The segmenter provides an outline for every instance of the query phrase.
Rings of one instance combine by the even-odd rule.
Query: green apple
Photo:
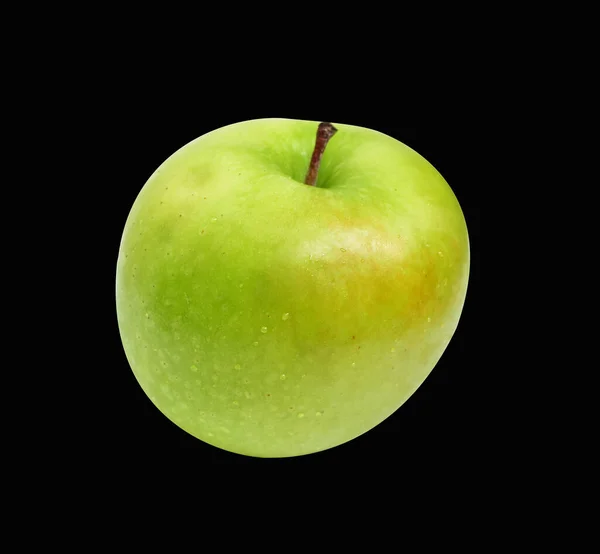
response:
[[[370,129],[335,123],[337,130],[324,151],[315,186],[309,186],[307,175],[319,122],[263,118],[231,125],[206,134],[179,149],[156,170],[137,196],[126,222],[117,261],[116,300],[118,322],[125,353],[137,380],[156,407],[176,425],[201,440],[228,451],[256,457],[290,457],[330,449],[369,431],[398,409],[424,381],[445,350],[457,326],[466,295],[470,255],[466,222],[456,197],[440,173],[418,153],[393,138]]]

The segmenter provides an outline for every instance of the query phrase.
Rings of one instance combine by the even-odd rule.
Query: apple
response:
[[[449,185],[433,166],[408,146],[380,132],[356,126],[284,119],[259,119],[233,124],[201,136],[178,150],[155,171],[137,196],[126,221],[118,255],[116,278],[117,318],[125,354],[139,384],[158,409],[175,424],[198,439],[225,450],[254,457],[291,457],[326,450],[351,440],[373,428],[397,410],[425,380],[445,350],[457,326],[466,296],[470,258],[468,233],[461,207]]]

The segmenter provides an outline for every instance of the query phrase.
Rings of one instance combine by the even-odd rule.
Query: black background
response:
[[[212,467],[216,465],[262,465],[271,470],[318,466],[331,463],[353,467],[381,463],[443,466],[446,473],[476,462],[481,425],[478,415],[481,393],[479,389],[479,349],[484,330],[480,322],[477,295],[479,275],[479,199],[480,176],[474,161],[481,146],[474,118],[443,109],[433,117],[431,110],[404,107],[388,103],[386,109],[376,103],[317,102],[314,97],[299,100],[277,95],[234,102],[221,98],[219,92],[178,95],[153,94],[123,86],[121,90],[110,92],[110,110],[99,106],[97,124],[104,138],[93,155],[101,159],[107,178],[103,178],[103,237],[108,247],[108,271],[102,273],[102,293],[106,295],[107,322],[101,378],[94,383],[95,450],[105,458],[137,465],[149,460],[190,463],[196,467]],[[330,121],[368,127],[387,134],[409,145],[432,163],[447,180],[461,204],[468,226],[471,244],[471,271],[466,303],[457,331],[441,359],[423,385],[398,411],[374,429],[350,442],[325,452],[290,459],[258,459],[229,453],[199,441],[174,425],[153,406],[136,381],[126,359],[119,336],[114,299],[114,278],[120,238],[127,215],[140,189],[158,166],[179,148],[200,135],[228,124],[261,117],[279,117]]]

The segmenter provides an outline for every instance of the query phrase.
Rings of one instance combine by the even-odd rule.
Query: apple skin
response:
[[[445,350],[457,326],[466,296],[470,260],[468,232],[461,208],[449,185],[433,166],[407,145],[374,130],[334,123],[338,130],[324,152],[316,188],[303,183],[314,145],[318,122],[263,118],[230,125],[207,134],[179,149],[157,169],[138,194],[125,225],[117,261],[116,300],[118,322],[125,353],[139,384],[160,411],[182,429],[201,440],[225,450],[254,457],[293,457],[332,448],[367,432],[397,410],[425,380]]]

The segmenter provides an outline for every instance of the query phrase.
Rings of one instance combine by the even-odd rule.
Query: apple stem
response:
[[[322,156],[329,141],[335,134],[337,130],[331,123],[323,122],[319,124],[317,131],[315,146],[305,180],[305,184],[311,186],[316,186],[318,172]]]

